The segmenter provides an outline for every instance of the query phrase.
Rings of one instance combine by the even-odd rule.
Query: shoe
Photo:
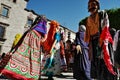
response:
[[[48,79],[46,80],[54,80],[54,78],[52,77],[48,77]]]

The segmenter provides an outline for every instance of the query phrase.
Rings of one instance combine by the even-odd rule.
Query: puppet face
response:
[[[58,27],[60,26],[56,27],[56,32],[58,32],[60,28]]]
[[[79,31],[85,32],[86,30],[86,29],[85,25],[80,25],[79,27]]]
[[[98,2],[92,1],[94,2],[90,2],[88,5],[88,10],[90,13],[94,13],[98,11],[99,7],[97,3]]]

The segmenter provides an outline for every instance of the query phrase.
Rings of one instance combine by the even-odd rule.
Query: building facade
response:
[[[30,10],[26,9],[27,3],[30,1],[28,0],[0,0],[0,53],[7,52],[9,52],[10,48],[11,49],[15,35],[18,33],[23,34],[26,30],[30,28],[31,25],[35,19],[39,14],[37,14],[32,10]],[[67,28],[61,25],[60,26],[63,30],[65,34],[66,38],[65,37],[65,41],[69,40],[67,39],[70,38],[72,42],[75,38],[75,32],[74,32],[71,30],[70,30]],[[51,20],[48,20],[48,24],[50,21]],[[47,26],[49,29],[49,24]]]

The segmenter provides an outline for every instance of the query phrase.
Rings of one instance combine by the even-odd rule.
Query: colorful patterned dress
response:
[[[82,50],[82,54],[80,51],[78,54],[76,49],[74,52],[74,57],[73,72],[73,77],[78,80],[92,80],[90,74],[91,63],[89,59],[88,50],[88,44],[84,41],[84,37],[85,33],[84,31],[80,31],[76,33],[76,36],[75,41],[76,45],[80,45]]]
[[[55,38],[57,41],[57,42],[54,47],[56,47],[52,50],[52,54],[50,55],[44,56],[47,57],[43,59],[46,60],[44,62],[46,63],[43,63],[44,65],[43,75],[44,74],[48,76],[57,75],[59,75],[61,73],[61,69],[59,68],[61,68],[61,64],[60,53],[60,41],[59,43],[60,39],[60,33],[59,32],[55,34]]]
[[[0,71],[2,74],[3,75],[9,78],[16,80],[38,80],[41,73],[40,72],[40,64],[41,56],[40,49],[40,45],[42,37],[41,35],[45,34],[46,33],[45,29],[46,27],[46,22],[44,23],[44,20],[43,22],[39,22],[33,29],[26,32],[24,34],[18,43],[11,52],[8,52],[5,56],[0,63]],[[37,28],[44,28],[44,31],[45,33],[41,32],[40,31],[42,30]],[[43,25],[45,26],[40,26],[42,25],[45,24]]]
[[[109,31],[109,19],[107,14],[106,11],[102,10],[104,11],[97,12],[99,13],[94,14],[94,16],[90,16],[87,18],[86,27],[86,34],[85,41],[89,43],[89,55],[91,62],[91,78],[103,80],[113,80],[114,76],[115,78],[116,72],[114,70],[113,55],[113,49],[112,47],[113,41]]]

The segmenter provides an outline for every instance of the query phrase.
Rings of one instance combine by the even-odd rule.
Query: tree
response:
[[[113,9],[107,10],[107,11],[109,18],[110,24],[110,28],[114,28],[118,30],[119,28],[120,30],[120,8],[116,8],[118,9]]]

